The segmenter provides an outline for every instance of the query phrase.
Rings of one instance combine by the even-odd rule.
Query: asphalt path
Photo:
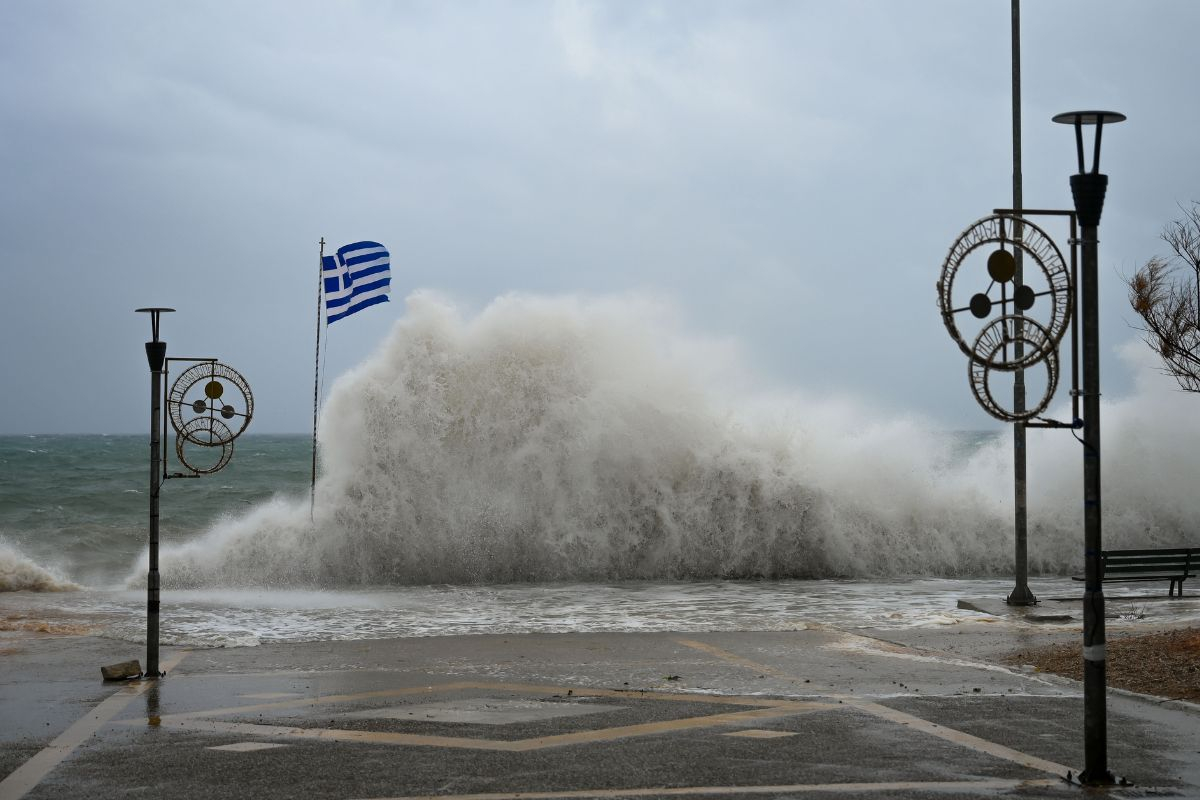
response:
[[[996,655],[1033,644],[1078,637],[1069,630],[999,622],[902,631],[850,631],[816,628],[786,632],[549,634],[476,636],[288,644],[192,651],[164,649],[165,678],[114,684],[100,681],[99,666],[142,656],[135,645],[101,638],[12,632],[0,635],[0,776],[0,800],[96,798],[439,798],[848,797],[1078,797],[1075,776],[1083,762],[1081,688],[1073,681],[999,664]],[[1106,795],[1200,797],[1200,707],[1113,691],[1108,702],[1109,762],[1113,772],[1134,784]]]

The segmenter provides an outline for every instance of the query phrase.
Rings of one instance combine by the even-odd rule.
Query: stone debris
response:
[[[138,660],[131,660],[115,664],[101,667],[102,676],[105,681],[112,681],[132,679],[141,677],[142,671]]]

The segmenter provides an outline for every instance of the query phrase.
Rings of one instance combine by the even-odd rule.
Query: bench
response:
[[[1108,582],[1123,582],[1165,580],[1170,580],[1169,596],[1175,596],[1175,586],[1179,586],[1179,596],[1182,597],[1183,581],[1200,569],[1200,548],[1163,548],[1151,549],[1110,550],[1101,552],[1101,568],[1102,580]],[[1073,580],[1085,580],[1085,576],[1073,576]]]

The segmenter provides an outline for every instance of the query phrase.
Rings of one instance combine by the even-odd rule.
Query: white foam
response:
[[[504,296],[471,318],[435,295],[418,292],[378,352],[335,383],[321,419],[321,466],[313,521],[306,500],[276,500],[221,523],[197,541],[163,550],[164,585],[361,585],[746,577],[837,577],[1006,574],[1011,568],[1011,443],[985,447],[964,463],[950,455],[951,442],[917,419],[887,418],[851,399],[801,395],[734,397],[727,387],[746,383],[730,344],[707,342],[685,333],[668,307],[643,298],[580,299]],[[1106,533],[1109,544],[1170,543],[1198,528],[1200,501],[1192,488],[1200,422],[1149,376],[1134,397],[1105,405]],[[1035,568],[1058,573],[1077,569],[1081,558],[1081,454],[1069,433],[1055,432],[1030,442],[1031,554]]]
[[[52,568],[40,565],[9,542],[0,539],[0,592],[17,591],[71,591],[80,589],[78,585],[68,580]]]

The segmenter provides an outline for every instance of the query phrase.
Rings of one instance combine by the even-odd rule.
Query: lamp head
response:
[[[174,312],[176,309],[165,307],[146,307],[137,309],[136,308],[135,313],[149,313],[151,317],[153,342],[159,342],[159,322],[161,313],[167,313]]]
[[[1090,110],[1060,113],[1054,116],[1051,120],[1056,123],[1073,125],[1075,129],[1077,150],[1078,168],[1079,175],[1085,173],[1082,129],[1083,125],[1095,125],[1096,130],[1093,153],[1093,162],[1091,173],[1099,174],[1099,164],[1102,128],[1105,123],[1112,124],[1124,121],[1128,118],[1119,112]]]

